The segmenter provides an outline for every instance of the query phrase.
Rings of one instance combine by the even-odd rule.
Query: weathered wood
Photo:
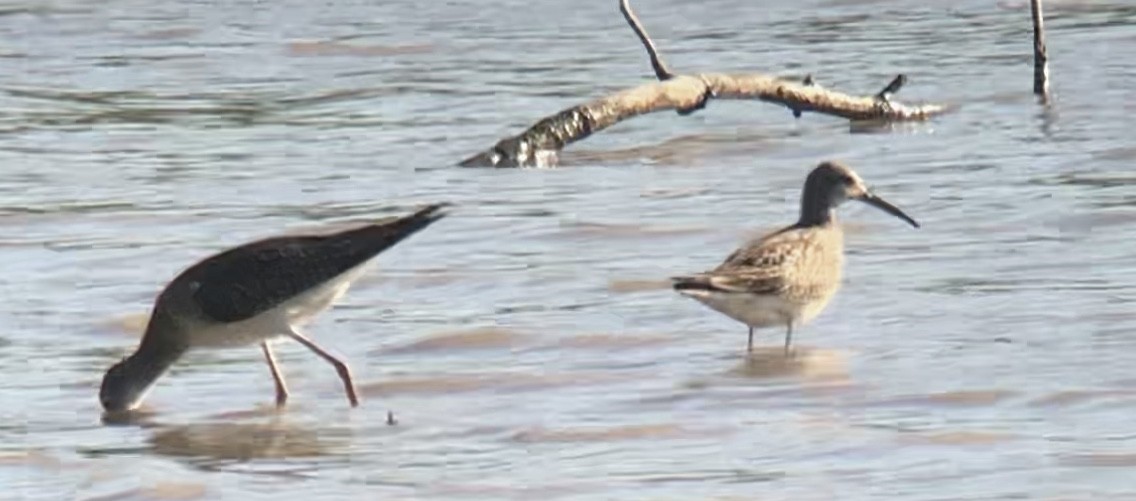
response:
[[[1031,0],[1031,8],[1034,36],[1034,93],[1040,96],[1043,100],[1047,100],[1049,95],[1049,75],[1047,50],[1045,42],[1044,19],[1041,2],[1041,0]]]
[[[719,99],[753,99],[785,105],[796,112],[817,112],[856,121],[865,120],[899,121],[924,120],[947,109],[943,106],[931,104],[912,106],[902,104],[875,96],[861,97],[828,90],[818,85],[809,85],[759,74],[734,75],[708,73],[694,77],[683,75],[661,82],[649,83],[570,108],[545,118],[519,135],[503,139],[490,149],[462,161],[460,166],[499,167],[544,167],[556,165],[556,153],[568,145],[622,121],[640,115],[659,111],[691,109],[706,101],[707,96]]]
[[[462,161],[458,165],[470,167],[546,167],[557,164],[557,153],[568,145],[622,121],[639,115],[673,109],[683,116],[702,109],[711,98],[757,100],[784,105],[799,117],[802,112],[815,112],[839,117],[854,121],[900,121],[923,120],[947,110],[944,106],[928,104],[914,106],[901,104],[889,98],[907,82],[906,76],[900,74],[880,92],[871,96],[855,96],[823,88],[810,78],[797,82],[757,73],[751,74],[704,73],[695,75],[677,75],[671,72],[659,56],[653,43],[630,8],[627,0],[620,0],[621,12],[646,49],[658,82],[645,84],[563,110],[541,120],[519,135],[503,139],[491,148]]]

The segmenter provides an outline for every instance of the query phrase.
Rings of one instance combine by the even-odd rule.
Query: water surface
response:
[[[1029,11],[1026,1],[804,0],[779,2],[640,0],[635,5],[674,70],[813,74],[821,84],[854,93],[872,94],[899,72],[911,78],[900,99],[960,105],[953,115],[873,133],[851,132],[846,122],[760,103],[714,102],[690,118],[662,112],[623,123],[567,150],[560,170],[460,170],[454,163],[552,112],[650,79],[648,62],[612,2],[201,2],[61,0],[7,3],[0,10],[0,292],[0,499],[171,499],[1126,499],[1135,498],[1136,260],[1136,183],[1132,129],[1136,126],[1136,7],[1123,0],[1052,0],[1046,5],[1055,101],[1044,108],[1032,96]],[[439,199],[459,204],[454,215],[381,256],[378,269],[308,329],[311,337],[348,360],[362,385],[363,406],[350,410],[332,368],[294,344],[277,349],[294,394],[286,412],[272,412],[272,381],[257,349],[195,353],[158,384],[137,424],[105,426],[95,394],[104,370],[135,345],[153,297],[180,269],[213,251],[274,232],[401,213]],[[801,355],[789,363],[777,356],[781,332],[763,331],[756,356],[744,358],[745,328],[666,288],[666,276],[712,268],[741,241],[792,220],[803,176],[819,159],[845,159],[885,196],[924,224],[918,231],[867,207],[847,206],[848,257],[845,287],[823,315],[795,335]]]

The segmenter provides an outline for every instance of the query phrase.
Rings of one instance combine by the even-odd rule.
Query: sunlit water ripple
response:
[[[614,2],[246,2],[220,7],[209,3],[63,0],[0,6],[0,257],[8,265],[0,280],[0,499],[1009,499],[1136,499],[1135,463],[1136,268],[1130,243],[1136,235],[1135,92],[1136,7],[1120,0],[1048,0],[1046,6],[1055,102],[1045,109],[1031,96],[1029,2],[967,0],[943,6],[909,0],[816,0],[777,2],[639,0],[635,5],[672,67],[679,71],[811,73],[824,85],[859,94],[874,93],[898,72],[911,77],[899,99],[957,104],[958,111],[926,123],[861,134],[834,118],[810,115],[795,121],[786,109],[761,103],[715,102],[689,118],[663,112],[623,123],[564,151],[562,170],[460,170],[454,163],[554,111],[650,79],[649,66]],[[272,412],[272,381],[257,349],[194,353],[156,387],[139,422],[124,426],[104,425],[95,394],[103,371],[136,343],[155,292],[181,268],[219,248],[286,230],[402,213],[420,203],[443,200],[458,204],[453,216],[381,256],[377,269],[308,330],[352,364],[364,402],[350,410],[331,368],[295,345],[277,350],[294,395],[285,413]],[[779,358],[779,332],[762,332],[762,351],[744,358],[744,328],[667,289],[666,276],[711,268],[743,240],[792,220],[804,173],[822,158],[841,158],[924,225],[917,232],[867,207],[845,208],[849,253],[845,287],[823,315],[798,331],[799,358]]]

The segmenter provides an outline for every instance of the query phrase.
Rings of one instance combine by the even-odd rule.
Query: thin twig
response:
[[[656,47],[639,20],[629,5],[629,0],[620,0],[620,11],[639,39],[648,53],[652,67],[658,80],[663,81],[669,80],[675,76],[668,68],[658,55]]]
[[[1031,0],[1031,6],[1034,35],[1034,93],[1042,97],[1043,100],[1048,99],[1049,91],[1049,76],[1047,51],[1045,42],[1044,19],[1041,2],[1041,0]]]
[[[899,91],[907,82],[907,77],[903,74],[899,74],[886,86],[876,95],[876,98],[883,101],[890,101],[891,96]]]
[[[805,86],[813,86],[817,84],[812,74],[810,73],[803,78],[802,83]],[[802,112],[800,109],[790,107],[791,110],[794,117],[798,119],[802,116]]]

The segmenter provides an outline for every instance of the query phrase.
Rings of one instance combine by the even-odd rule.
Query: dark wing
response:
[[[367,261],[402,240],[445,216],[440,210],[448,204],[433,204],[411,215],[380,224],[374,224],[324,236],[288,236],[271,238],[240,246],[207,259],[184,272],[180,279],[198,283],[192,297],[206,315],[219,322],[235,322],[253,317],[313,288],[325,283]]]

